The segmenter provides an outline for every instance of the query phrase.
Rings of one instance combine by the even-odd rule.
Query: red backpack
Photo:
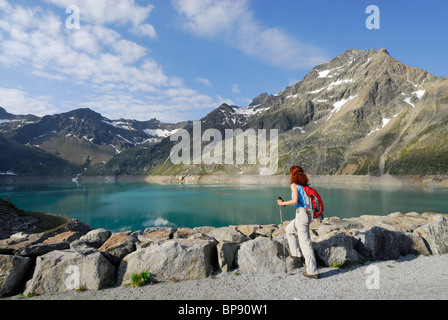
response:
[[[311,217],[311,220],[316,218],[321,217],[321,221],[323,217],[324,206],[321,197],[317,191],[315,189],[305,185],[304,189],[306,196],[306,205],[307,209],[306,210],[309,217]]]

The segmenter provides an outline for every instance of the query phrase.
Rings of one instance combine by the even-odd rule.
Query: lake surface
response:
[[[254,185],[235,186],[227,185],[176,185],[158,186],[142,184],[25,184],[0,186],[0,197],[5,200],[9,197],[14,204],[20,208],[33,211],[58,213],[77,219],[95,228],[105,228],[113,231],[142,230],[151,226],[191,227],[202,226],[213,226],[217,227],[242,224],[278,224],[280,220],[279,207],[275,204],[278,195],[289,201],[291,196],[289,186],[281,187]],[[342,218],[359,216],[364,214],[385,215],[392,212],[431,212],[448,213],[448,189],[401,188],[397,190],[392,188],[352,189],[340,187],[315,186],[323,198],[326,217],[335,216]],[[292,207],[283,207],[282,212],[284,221],[293,219],[295,211]]]

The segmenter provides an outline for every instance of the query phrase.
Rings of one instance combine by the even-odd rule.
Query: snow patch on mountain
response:
[[[150,136],[163,138],[168,137],[177,132],[179,130],[177,129],[173,130],[157,129],[144,129],[143,131]]]
[[[404,101],[409,104],[414,108],[415,108],[415,106],[412,102],[411,104],[411,97],[407,97],[409,98],[405,98]]]
[[[259,103],[258,105],[245,107],[232,107],[234,114],[242,115],[246,117],[250,117],[251,116],[270,109],[270,107],[264,108],[260,108],[259,109],[260,105]]]
[[[300,130],[301,133],[306,133],[306,131],[302,128],[304,127],[293,127],[292,131],[293,130]]]
[[[356,96],[351,96],[347,99],[343,99],[333,104],[333,108],[334,107],[326,121],[328,121],[332,116],[334,114],[340,111],[343,106],[349,101],[352,100],[358,96],[359,95],[354,95]]]
[[[415,94],[419,100],[423,97],[426,91],[424,90],[419,90],[414,92],[411,94]]]
[[[21,120],[16,120],[4,119],[0,119],[0,125],[6,123],[17,122]]]
[[[331,90],[333,87],[338,86],[344,83],[349,83],[353,82],[353,79],[346,79],[344,80],[338,80],[331,83],[330,84],[327,89],[327,90]]]
[[[325,70],[323,71],[318,72],[319,75],[318,78],[326,78],[330,72],[334,71],[332,70]]]
[[[102,120],[102,122],[115,127],[131,131],[136,131],[135,129],[130,126],[129,125],[128,123],[120,121],[116,121],[112,122],[106,120]]]
[[[325,89],[327,89],[325,87],[320,89],[319,89],[309,92],[309,94],[316,94]]]

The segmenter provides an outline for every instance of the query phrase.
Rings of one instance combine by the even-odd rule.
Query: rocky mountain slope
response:
[[[4,108],[0,107],[0,133],[5,132],[16,129],[28,124],[36,122],[40,120],[40,117],[39,117],[32,115],[15,115],[7,112]]]
[[[447,175],[448,168],[448,78],[436,77],[424,70],[407,66],[395,59],[384,49],[369,51],[349,49],[327,63],[317,66],[306,75],[303,80],[274,95],[264,93],[254,99],[249,106],[241,107],[223,104],[201,119],[202,132],[210,128],[217,129],[225,138],[225,129],[279,129],[279,173],[284,174],[292,164],[301,164],[310,174],[401,175]],[[45,117],[36,122],[9,129],[3,136],[29,146],[35,145],[77,166],[90,165],[85,175],[137,175],[258,174],[258,166],[253,164],[229,165],[217,164],[173,165],[169,157],[174,144],[168,137],[177,128],[184,128],[192,134],[194,128],[191,122],[174,125],[163,124],[154,120],[143,122],[128,120],[111,121],[86,108],[65,114]],[[240,151],[247,151],[247,144],[233,146]],[[74,162],[73,153],[65,151],[66,147],[75,151],[78,156]]]
[[[388,173],[394,175],[446,175],[448,170],[448,78],[436,77],[424,70],[407,66],[390,56],[386,49],[365,51],[350,49],[327,63],[317,66],[301,81],[274,95],[262,94],[246,107],[231,106],[223,104],[202,119],[202,131],[211,128],[219,130],[224,137],[225,129],[278,129],[281,134],[279,138],[279,173],[285,173],[292,164],[300,164],[311,174],[347,174],[380,176]],[[172,165],[168,158],[173,142],[163,141],[147,150],[133,148],[115,157],[108,163],[92,172],[96,174],[179,174],[183,175],[211,173],[216,174],[257,173],[255,165]],[[133,157],[141,160],[132,162]]]
[[[0,135],[0,175],[14,175],[37,176],[69,176],[75,174],[78,170],[67,161],[38,148],[25,146],[12,139],[6,139]]]
[[[89,109],[80,109],[60,114],[45,116],[41,118],[32,116],[14,116],[1,109],[0,118],[5,118],[0,121],[0,144],[5,146],[0,167],[0,172],[30,175],[64,175],[71,174],[98,164],[105,163],[125,149],[141,145],[150,145],[158,142],[187,123],[171,124],[166,124],[154,119],[147,121],[140,121],[123,119],[111,120]],[[63,172],[59,169],[52,172],[48,171],[25,170],[24,166],[17,165],[16,161],[21,158],[19,154],[32,154],[34,159],[44,166],[51,159],[66,164]],[[48,160],[42,159],[44,154]]]
[[[348,50],[328,63],[315,68],[299,83],[286,89],[278,95],[283,102],[276,110],[285,116],[284,123],[289,130],[283,141],[283,162],[284,166],[299,162],[314,173],[329,174],[362,174],[381,175],[386,173],[402,175],[415,174],[446,174],[448,169],[448,140],[446,124],[448,120],[448,79],[438,78],[423,70],[407,66],[392,58],[385,49],[376,51]],[[301,115],[298,119],[287,115],[292,113]],[[255,123],[264,123],[264,118],[260,117]]]

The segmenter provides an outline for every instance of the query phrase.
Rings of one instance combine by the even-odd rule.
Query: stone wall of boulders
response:
[[[0,241],[0,297],[24,293],[50,294],[78,289],[97,290],[114,285],[129,285],[133,274],[150,271],[152,281],[177,281],[206,278],[216,272],[227,272],[233,269],[249,272],[287,272],[302,266],[300,261],[290,258],[284,230],[289,221],[280,225],[243,225],[218,228],[210,227],[185,228],[151,227],[143,231],[114,233],[103,228],[89,231],[65,230],[57,234],[51,233],[28,234],[20,232]],[[431,213],[418,214],[414,212],[403,214],[398,212],[383,216],[366,215],[351,219],[327,218],[321,222],[316,220],[310,225],[314,250],[320,265],[330,267],[334,265],[355,264],[368,260],[390,260],[406,254],[427,255],[448,253],[448,215]]]

